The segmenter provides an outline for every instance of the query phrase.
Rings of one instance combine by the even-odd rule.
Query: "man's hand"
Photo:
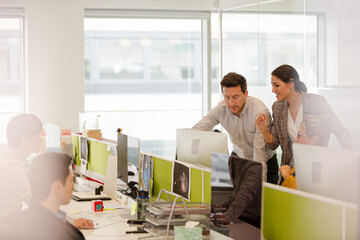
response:
[[[83,229],[90,229],[94,228],[94,225],[92,221],[88,219],[83,218],[79,218],[74,220],[73,224],[76,228]]]
[[[216,224],[226,225],[230,224],[230,221],[222,214],[224,213],[216,213]],[[213,213],[210,216],[211,221],[215,223],[215,217]]]

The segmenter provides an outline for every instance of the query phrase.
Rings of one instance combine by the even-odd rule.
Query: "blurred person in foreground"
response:
[[[23,203],[29,203],[31,196],[30,186],[27,174],[28,170],[28,157],[33,153],[38,153],[42,142],[41,133],[43,129],[43,125],[37,116],[30,114],[20,114],[11,119],[8,124],[6,131],[8,143],[8,148],[4,150],[0,153],[0,173],[1,179],[0,184],[0,188],[2,192],[0,198],[0,206],[2,206],[0,213],[0,218],[8,216],[12,214],[20,212],[23,207]]]
[[[43,126],[40,120],[36,115],[30,114],[19,114],[10,120],[6,129],[8,144],[8,148],[1,152],[0,153],[0,174],[1,178],[0,185],[2,192],[0,195],[0,219],[5,218],[14,214],[20,213],[22,209],[25,209],[31,198],[31,193],[30,184],[28,176],[29,162],[28,158],[33,154],[38,154],[43,143],[44,143],[41,136],[43,130]],[[81,218],[72,221],[74,226],[80,228],[87,226],[92,225],[91,221]],[[83,225],[85,221],[86,225]]]
[[[6,239],[18,239],[43,240],[47,239],[62,240],[72,239],[81,240],[85,239],[82,233],[74,226],[66,220],[66,213],[59,209],[61,205],[68,204],[71,198],[74,185],[72,172],[70,167],[72,159],[67,155],[59,153],[45,153],[35,158],[29,170],[29,179],[32,195],[32,199],[29,204],[29,208],[25,210],[20,214],[16,214],[8,217],[2,226],[4,233],[2,237],[6,236]],[[92,228],[92,224],[84,220],[83,227]]]
[[[319,117],[313,114],[308,114],[299,127],[299,131],[295,140],[296,143],[311,145],[324,146],[328,146],[329,139],[330,133],[326,128]],[[296,175],[295,168],[288,165],[282,165],[279,170],[281,175],[284,180],[281,185],[290,188],[297,189]]]

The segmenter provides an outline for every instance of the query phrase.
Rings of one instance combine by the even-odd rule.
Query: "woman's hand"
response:
[[[291,167],[288,165],[284,165],[280,167],[279,170],[280,173],[283,178],[285,179],[290,176],[291,171]]]
[[[263,113],[262,113],[256,118],[255,123],[255,124],[261,132],[265,132],[263,131],[267,130],[268,121],[267,116],[267,115]]]

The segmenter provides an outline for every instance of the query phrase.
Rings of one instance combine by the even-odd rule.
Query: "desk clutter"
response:
[[[156,202],[151,202],[146,204],[148,213],[147,213],[145,218],[146,222],[143,229],[158,239],[165,239],[174,238],[179,240],[186,239],[209,239],[210,217],[209,219],[210,209],[210,204],[201,202],[186,202],[183,197],[165,190],[162,190],[160,193]],[[168,201],[160,201],[160,195],[164,193],[167,195]],[[172,201],[170,201],[170,194],[176,198]]]
[[[111,179],[116,179],[115,184],[109,184],[117,193],[112,200],[126,207],[130,214],[117,223],[109,221],[109,213],[106,209],[108,201],[101,202],[99,198],[87,199],[95,201],[89,201],[87,213],[91,219],[101,216],[106,216],[107,230],[101,229],[91,232],[92,236],[104,236],[109,233],[117,237],[135,233],[139,238],[141,234],[151,235],[157,239],[189,239],[190,235],[199,237],[191,239],[209,239],[210,226],[211,178],[211,169],[179,161],[141,152],[137,141],[133,148],[129,136],[125,138],[125,134],[118,132],[118,142],[105,139],[100,140],[84,136],[80,134],[72,134],[72,138],[74,161],[74,170],[80,173],[81,177],[85,177],[87,181],[77,179],[77,183],[90,190],[92,196],[100,197],[103,193],[95,195],[93,190],[99,187],[99,183],[104,185],[104,193],[109,185],[106,180],[109,179],[109,169],[116,174],[111,174]],[[146,221],[134,225],[134,218]],[[123,227],[126,231],[116,230],[116,224]],[[155,196],[159,196],[155,202],[149,201]],[[197,222],[190,226],[188,222]],[[114,215],[114,220],[121,220]],[[109,164],[115,161],[115,165]],[[130,219],[131,223],[125,223]],[[85,169],[80,168],[85,165]],[[119,211],[115,209],[114,213]]]

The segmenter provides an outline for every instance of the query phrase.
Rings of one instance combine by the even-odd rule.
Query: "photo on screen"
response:
[[[83,161],[87,162],[88,161],[89,149],[89,143],[87,138],[85,137],[80,136],[80,160]]]
[[[142,159],[141,170],[141,177],[143,185],[142,186],[144,191],[148,191],[150,194],[150,188],[151,170],[151,160],[150,155],[144,154]]]
[[[191,183],[190,174],[190,168],[176,161],[175,161],[173,165],[173,171],[172,192],[178,194],[186,199],[190,201],[190,187]]]

